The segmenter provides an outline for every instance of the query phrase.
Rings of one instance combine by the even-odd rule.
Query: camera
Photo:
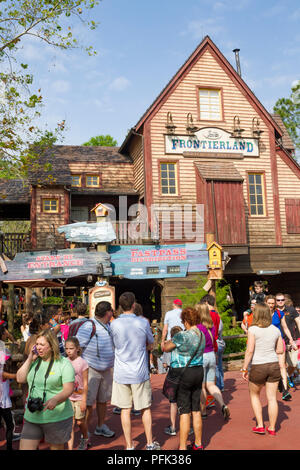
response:
[[[28,401],[27,406],[29,411],[33,413],[34,412],[43,410],[43,400],[39,397],[35,398],[29,398]]]

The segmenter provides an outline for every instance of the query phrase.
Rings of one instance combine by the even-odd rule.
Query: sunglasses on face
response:
[[[277,302],[283,302],[286,300],[284,299],[276,299]]]

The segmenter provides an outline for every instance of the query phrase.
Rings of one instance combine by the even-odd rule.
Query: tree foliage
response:
[[[88,146],[109,146],[113,147],[117,145],[117,142],[112,136],[108,135],[97,135],[99,136],[92,137],[86,142],[81,145]]]
[[[279,114],[289,134],[295,145],[296,149],[300,150],[300,80],[291,88],[291,94],[289,98],[281,98],[277,100],[273,109],[275,113]]]
[[[24,38],[32,38],[39,43],[66,50],[77,47],[84,48],[89,55],[95,53],[92,47],[79,44],[74,32],[76,19],[91,29],[95,29],[97,25],[93,20],[85,21],[84,14],[96,6],[99,2],[95,0],[7,0],[1,2],[0,21],[0,64],[1,68],[0,79],[0,177],[23,177],[26,173],[31,162],[37,158],[33,150],[37,143],[40,148],[48,147],[61,138],[65,127],[64,121],[59,123],[54,130],[41,130],[37,123],[41,113],[43,99],[41,90],[32,91],[33,77],[28,70],[28,64],[21,63],[19,59]]]

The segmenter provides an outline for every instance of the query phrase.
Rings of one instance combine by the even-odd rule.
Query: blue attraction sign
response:
[[[147,279],[158,278],[181,277],[186,277],[187,273],[198,272],[207,272],[208,258],[208,254],[205,244],[183,244],[179,245],[137,245],[123,246],[111,245],[107,248],[111,258],[113,275],[118,276],[123,276],[129,279]]]

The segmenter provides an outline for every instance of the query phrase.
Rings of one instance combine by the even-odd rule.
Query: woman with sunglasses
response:
[[[278,328],[281,334],[283,342],[284,349],[284,353],[281,359],[283,362],[283,364],[280,363],[283,388],[282,393],[282,398],[285,402],[292,398],[288,391],[287,378],[287,374],[285,362],[285,354],[286,346],[283,338],[285,333],[289,340],[291,346],[294,350],[297,346],[294,342],[290,332],[287,326],[286,321],[284,317],[284,305],[285,299],[283,294],[278,293],[276,296],[268,295],[265,300],[270,309],[272,317],[272,324]]]

